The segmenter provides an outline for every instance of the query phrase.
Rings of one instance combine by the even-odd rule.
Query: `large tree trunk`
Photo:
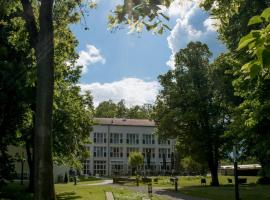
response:
[[[37,96],[36,101],[37,105],[36,110],[36,115],[35,131],[34,144],[35,154],[34,152],[35,160],[35,179],[34,196],[36,200],[48,200],[55,199],[54,189],[53,172],[52,149],[52,116],[53,96],[54,74],[54,69],[53,65],[54,61],[53,24],[52,19],[52,14],[53,0],[42,0],[40,8],[40,15],[39,19],[40,25],[40,29],[37,46],[36,47],[37,69]]]
[[[208,160],[208,165],[210,170],[212,182],[211,183],[212,186],[219,186],[218,173],[218,155],[217,148],[214,147],[215,150],[213,152],[213,150],[209,153]]]
[[[211,183],[212,186],[219,186],[218,173],[218,165],[214,164],[210,167],[210,169],[212,182]]]
[[[35,122],[34,151],[34,180],[35,184],[34,191],[34,199],[39,200],[50,200],[55,199],[54,189],[53,174],[52,147],[52,114],[53,96],[54,74],[54,53],[53,30],[53,22],[52,18],[53,0],[41,0],[39,15],[39,23],[40,29],[38,30],[32,6],[29,0],[21,0],[24,12],[24,17],[29,35],[29,39],[31,46],[35,49],[35,53],[37,64],[37,89]]]

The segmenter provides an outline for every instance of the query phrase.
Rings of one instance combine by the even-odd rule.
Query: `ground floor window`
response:
[[[169,162],[165,162],[167,163],[160,162],[160,170],[170,171],[171,169],[171,163]]]
[[[94,173],[95,175],[99,174],[101,176],[106,175],[106,161],[102,160],[95,160],[94,163]]]
[[[90,169],[90,160],[85,160],[83,164],[83,174],[87,174],[90,175],[91,174]]]
[[[123,162],[119,161],[112,161],[111,164],[111,173],[114,175],[118,175],[123,174],[124,169],[123,164]]]

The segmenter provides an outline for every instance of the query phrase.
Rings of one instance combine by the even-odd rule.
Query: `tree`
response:
[[[199,163],[195,161],[189,156],[184,158],[181,161],[181,167],[183,171],[188,173],[189,174],[194,175],[192,174],[199,175],[204,175],[206,174],[206,170],[205,170],[207,166],[207,164],[205,163]]]
[[[119,118],[126,118],[127,110],[127,108],[126,108],[124,99],[123,99],[117,103],[116,117],[117,116]]]
[[[211,17],[218,20],[217,23],[217,28],[219,35],[219,39],[221,39],[227,47],[227,48],[233,52],[237,49],[239,41],[240,41],[241,37],[249,33],[251,29],[248,25],[248,21],[252,16],[260,14],[264,9],[270,6],[270,2],[267,0],[232,0],[228,1],[218,0],[202,0],[201,5],[205,10],[210,12]]]
[[[242,98],[243,100],[239,106],[235,110],[234,122],[231,125],[230,133],[238,136],[238,139],[245,148],[247,156],[255,156],[262,166],[262,175],[265,179],[270,178],[270,154],[267,149],[270,144],[269,129],[270,116],[269,115],[269,105],[270,99],[269,90],[270,86],[269,77],[269,56],[270,49],[268,44],[269,38],[268,34],[269,32],[268,28],[269,26],[270,9],[268,8],[259,15],[252,17],[249,22],[249,26],[255,26],[262,23],[266,24],[259,29],[253,30],[240,40],[238,49],[243,56],[245,55],[249,58],[248,62],[236,71],[237,76],[233,82],[236,94]],[[243,50],[248,47],[248,52]]]
[[[28,43],[30,48],[28,53],[34,56],[37,68],[36,88],[37,92],[34,116],[35,124],[34,122],[35,130],[34,145],[35,152],[34,156],[35,168],[35,199],[54,199],[52,165],[52,124],[53,106],[54,80],[54,72],[58,70],[55,67],[56,58],[56,53],[54,44],[56,44],[54,28],[58,27],[54,25],[54,17],[56,17],[56,24],[60,24],[63,22],[69,22],[70,18],[59,17],[57,11],[58,10],[65,14],[75,13],[74,18],[76,21],[78,19],[77,12],[73,12],[78,4],[80,7],[81,0],[71,1],[65,1],[41,0],[41,2],[25,0],[21,0],[23,17],[25,21],[25,25],[27,32]],[[124,7],[129,6],[121,14],[132,16],[139,16],[137,11],[130,13],[134,6],[139,10],[144,19],[148,17],[149,11],[154,11],[156,16],[160,14],[158,12],[160,3],[167,6],[170,1],[155,2],[155,5],[142,3],[143,7],[137,3],[133,5],[132,1],[124,1]],[[159,29],[159,33],[162,33],[163,29]],[[117,22],[121,23],[123,20]],[[36,20],[38,17],[38,23]]]
[[[151,119],[151,117],[153,110],[153,106],[150,104],[145,104],[141,106],[137,105],[130,107],[131,108],[126,107],[124,100],[122,100],[117,103],[115,103],[111,100],[107,101],[104,101],[99,104],[95,110],[95,117],[114,118],[120,118],[139,119]]]
[[[252,78],[256,77],[260,75],[262,78],[266,78],[269,74],[270,60],[270,48],[268,44],[269,44],[270,40],[269,31],[270,33],[270,7],[262,11],[261,15],[257,15],[252,17],[249,21],[248,25],[253,26],[261,23],[263,28],[257,30],[253,30],[248,34],[242,37],[239,43],[238,49],[236,50],[240,50],[244,48],[248,48],[247,53],[250,54],[251,60],[243,65],[241,69],[242,72],[247,74],[248,77]]]
[[[89,138],[89,134],[92,129],[94,108],[93,107],[92,98],[91,94],[87,92],[83,95],[80,94],[80,89],[78,86],[70,85],[64,82],[63,82],[57,90],[59,93],[59,95],[55,95],[54,104],[55,104],[53,112],[53,154],[54,162],[60,165],[62,164],[70,166],[76,168],[80,168],[81,163],[80,162],[89,156],[89,152],[86,151],[85,144],[90,143]]]
[[[35,135],[34,139],[35,149],[34,159],[35,165],[35,182],[34,193],[35,199],[55,199],[53,179],[52,143],[52,116],[53,94],[54,72],[54,45],[53,22],[52,11],[53,13],[53,0],[42,0],[40,5],[39,14],[39,29],[37,26],[33,8],[29,0],[20,0],[23,7],[23,15],[28,33],[30,46],[34,49],[37,66],[37,90],[36,103],[35,126]]]
[[[159,81],[163,88],[158,95],[154,111],[154,119],[157,125],[157,133],[162,137],[177,137],[180,149],[182,154],[191,156],[196,162],[207,162],[212,178],[212,185],[219,186],[218,177],[218,163],[222,154],[220,153],[223,142],[224,127],[226,126],[226,116],[220,106],[219,99],[215,97],[212,87],[212,81],[210,78],[210,71],[209,58],[211,54],[207,46],[199,42],[190,42],[185,49],[181,49],[175,56],[176,64],[174,70],[170,70],[164,75],[159,76]]]
[[[112,13],[108,18],[109,29],[113,29],[117,28],[120,24],[129,25],[131,33],[134,31],[141,32],[145,26],[148,31],[153,31],[154,33],[163,34],[164,30],[171,30],[162,20],[169,20],[169,17],[164,14],[161,10],[161,7],[169,8],[170,5],[173,0],[151,0],[147,1],[135,0],[125,0],[123,4],[117,5],[115,9]]]
[[[270,2],[265,0],[262,1],[258,0],[253,1],[251,0],[240,1],[236,0],[228,2],[217,0],[207,0],[203,2],[203,7],[210,12],[213,18],[217,18],[221,23],[217,26],[222,41],[226,44],[230,51],[231,56],[237,64],[232,68],[234,93],[240,101],[235,106],[232,112],[230,125],[227,133],[234,138],[234,143],[237,143],[242,153],[246,156],[256,157],[258,161],[262,164],[264,177],[267,173],[267,163],[269,163],[269,154],[266,149],[269,144],[269,135],[268,131],[269,117],[268,113],[269,107],[269,82],[268,77],[269,71],[267,67],[269,54],[267,43],[268,38],[267,21],[269,17],[269,9],[265,9],[270,6]],[[249,51],[244,50],[248,47]]]
[[[136,172],[137,174],[138,172],[138,166],[139,168],[142,164],[143,166],[144,161],[144,157],[143,157],[142,153],[138,152],[134,151],[136,152],[131,152],[129,155],[128,159],[128,163],[134,171],[135,168]]]
[[[137,105],[132,107],[128,109],[127,114],[128,118],[135,119],[151,119],[151,117],[153,110],[153,106],[150,104],[145,104],[141,106],[139,106]]]
[[[19,22],[14,16],[13,10],[16,3],[12,2],[0,1],[1,12],[0,21],[2,22],[0,26],[0,93],[0,133],[1,131],[0,140],[1,169],[6,171],[0,175],[7,179],[11,178],[10,174],[12,173],[12,163],[13,159],[8,155],[7,148],[8,145],[15,145],[18,143],[19,139],[17,130],[23,122],[23,115],[28,109],[28,104],[34,96],[31,95],[33,88],[29,80],[31,72],[33,71],[33,65],[27,64],[33,62],[33,60],[29,54],[27,47],[27,43],[24,41],[17,38],[26,37],[22,31],[20,20]],[[8,173],[7,169],[11,169],[10,173]]]
[[[95,117],[97,117],[112,118],[116,117],[117,111],[117,105],[111,100],[107,101],[104,101],[99,104],[95,110]]]
[[[75,47],[76,43],[73,36],[70,33],[68,26],[71,23],[79,20],[78,12],[74,12],[75,7],[81,2],[79,1],[58,1],[55,3],[53,9],[53,1],[42,1],[41,4],[31,3],[27,0],[21,0],[26,28],[28,32],[30,48],[33,48],[37,66],[37,100],[36,109],[32,109],[35,113],[34,117],[35,121],[35,149],[38,148],[35,152],[35,182],[38,180],[41,182],[35,183],[36,186],[35,195],[37,199],[43,198],[47,199],[53,196],[52,158],[51,159],[52,150],[51,146],[52,140],[52,122],[53,86],[58,84],[57,80],[63,78],[66,80],[73,82],[78,79],[78,75],[73,76],[81,70],[69,70],[73,68],[65,63],[68,61],[74,64],[76,56],[75,51]],[[35,13],[39,13],[39,23],[36,23],[36,18]],[[28,145],[27,141],[31,141],[31,138],[25,142],[27,147],[32,145]],[[56,28],[53,31],[53,20]],[[45,164],[42,165],[38,165],[39,161]],[[46,195],[41,194],[46,192]],[[57,66],[56,69],[53,65]]]

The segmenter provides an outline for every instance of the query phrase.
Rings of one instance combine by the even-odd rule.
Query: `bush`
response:
[[[257,184],[268,185],[270,184],[270,178],[268,177],[262,177],[258,179]]]

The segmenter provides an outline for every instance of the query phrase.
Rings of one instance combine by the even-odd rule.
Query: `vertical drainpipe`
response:
[[[107,168],[108,176],[110,176],[110,167],[109,169],[110,165],[109,162],[110,164],[110,126],[108,123],[108,132],[107,147]]]

